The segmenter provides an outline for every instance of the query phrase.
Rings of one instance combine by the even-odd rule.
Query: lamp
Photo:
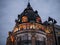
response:
[[[50,17],[48,18],[48,22],[51,21],[52,21],[53,24],[56,24],[58,22],[56,20]]]
[[[53,23],[53,19],[50,17],[49,16],[48,21],[52,21]]]
[[[57,22],[54,18],[54,24],[58,23]]]

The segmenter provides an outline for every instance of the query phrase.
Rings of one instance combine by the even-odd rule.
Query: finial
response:
[[[30,7],[30,0],[28,0],[28,7]]]

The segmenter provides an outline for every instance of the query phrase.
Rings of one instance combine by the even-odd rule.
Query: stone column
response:
[[[32,45],[33,45],[37,44],[36,43],[35,44],[36,40],[35,36],[32,36]]]

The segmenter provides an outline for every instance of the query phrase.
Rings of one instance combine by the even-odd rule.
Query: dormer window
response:
[[[17,32],[18,31],[18,27],[14,27],[14,32]]]
[[[22,22],[28,22],[28,20],[27,16],[23,16],[22,18]]]
[[[40,17],[36,17],[36,22],[41,22],[41,18]]]

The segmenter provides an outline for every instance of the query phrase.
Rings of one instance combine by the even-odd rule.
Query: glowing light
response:
[[[28,20],[27,16],[23,16],[22,18],[22,22],[28,22]]]
[[[18,31],[18,28],[16,26],[14,29],[14,32]]]
[[[12,42],[14,42],[14,37],[12,36],[10,37]]]
[[[36,23],[30,24],[32,23],[22,23],[24,24],[20,24],[19,27],[20,30],[25,29],[40,29],[38,30],[42,29],[40,30],[45,30],[44,26],[40,24]],[[16,30],[18,30],[17,28]],[[16,32],[16,31],[15,30],[15,32]]]
[[[36,17],[36,22],[41,22],[41,18],[40,17]]]
[[[24,29],[23,28],[23,25],[21,23],[19,26],[20,30]]]
[[[51,32],[49,28],[47,27],[48,28],[44,31],[47,33],[50,33]]]
[[[23,25],[23,29],[26,29],[26,25]]]
[[[30,29],[35,29],[35,25],[33,24],[31,24],[30,27]]]
[[[31,28],[30,27],[30,23],[27,23],[27,29]]]
[[[45,30],[44,26],[42,26],[42,30]]]

